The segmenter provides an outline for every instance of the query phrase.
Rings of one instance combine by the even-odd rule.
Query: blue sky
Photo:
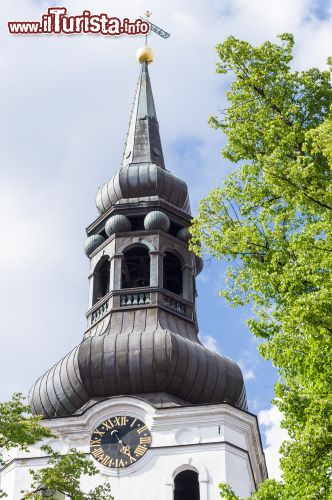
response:
[[[331,14],[331,1],[329,0],[315,0],[312,4],[311,11],[318,19],[323,20],[328,20]]]
[[[258,340],[248,332],[245,321],[253,315],[249,307],[239,308],[231,308],[223,298],[219,297],[218,292],[222,287],[224,279],[225,265],[219,262],[206,260],[204,274],[198,279],[198,316],[202,340],[207,344],[213,346],[221,352],[239,363],[244,374],[250,411],[256,413],[260,410],[268,408],[273,397],[273,386],[276,379],[276,371],[270,363],[261,358],[257,350]]]
[[[0,223],[2,228],[0,301],[2,357],[0,367],[0,399],[7,399],[16,390],[26,393],[35,379],[80,341],[85,327],[88,263],[82,248],[85,238],[85,228],[97,215],[94,199],[97,188],[119,169],[139,69],[134,54],[144,40],[126,37],[112,39],[85,36],[69,37],[13,37],[7,33],[7,21],[23,19],[38,20],[52,2],[42,0],[2,0],[2,14],[0,22],[0,113]],[[255,43],[276,39],[276,34],[288,31],[295,34],[296,44],[294,68],[323,67],[332,47],[332,1],[299,0],[210,0],[203,2],[196,0],[168,1],[150,0],[148,7],[153,13],[153,21],[172,34],[166,41],[154,35],[150,40],[156,58],[150,70],[167,168],[188,182],[193,211],[201,198],[234,168],[219,157],[224,138],[208,126],[208,117],[225,106],[225,93],[230,80],[215,74],[215,45],[231,34]],[[275,370],[258,356],[256,342],[245,326],[245,319],[251,314],[249,309],[231,309],[217,294],[223,283],[224,263],[208,262],[198,282],[198,314],[202,340],[240,363],[245,374],[250,409],[260,416],[270,471],[277,473],[276,456],[281,434],[279,427],[280,417],[271,406]],[[147,8],[146,1],[113,0],[58,0],[57,5],[65,5],[73,15],[87,8],[97,13],[106,11],[119,17],[140,17]]]

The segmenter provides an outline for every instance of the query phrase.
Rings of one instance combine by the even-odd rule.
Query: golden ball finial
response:
[[[152,61],[153,63],[153,58],[154,58],[152,49],[149,47],[145,46],[140,48],[139,48],[136,53],[136,57],[139,63],[147,62],[149,65]]]

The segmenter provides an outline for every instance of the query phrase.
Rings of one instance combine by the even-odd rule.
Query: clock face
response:
[[[151,444],[151,434],[146,424],[140,420],[136,418],[128,416],[115,416],[101,423],[94,431],[91,437],[90,444],[90,450],[92,455],[98,462],[107,467],[112,468],[121,468],[126,467],[138,461],[146,452]]]

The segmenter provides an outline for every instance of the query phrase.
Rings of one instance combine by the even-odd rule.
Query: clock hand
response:
[[[121,449],[120,451],[124,454],[127,454],[125,455],[130,456],[130,446],[128,445],[124,445]]]
[[[117,430],[113,430],[112,432],[111,430],[111,435],[114,435],[115,433],[115,436],[117,439],[119,443],[124,445],[123,441],[119,438],[117,434],[118,432]]]
[[[122,444],[122,449],[121,447],[120,452],[128,456],[132,461],[137,461],[132,456],[130,452],[131,450],[130,446],[129,445],[124,443],[118,436],[117,434],[118,432],[117,430],[113,430],[112,432],[111,430],[111,435],[115,435],[115,436],[120,444]]]
[[[120,451],[122,453],[129,457],[131,459],[131,463],[134,462],[136,462],[136,459],[131,455],[130,450],[131,450],[129,445],[125,445],[127,446],[123,446]]]

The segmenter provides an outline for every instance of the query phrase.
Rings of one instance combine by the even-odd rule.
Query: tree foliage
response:
[[[253,494],[250,498],[250,500],[281,500],[286,497],[284,497],[284,489],[283,484],[274,480],[267,480],[260,485],[259,491]],[[220,497],[224,500],[239,500],[239,498],[227,484],[222,483],[219,485],[220,491]],[[296,497],[287,497],[290,499]]]
[[[32,482],[30,490],[22,493],[22,499],[37,500],[44,498],[55,498],[56,492],[62,493],[76,500],[114,500],[110,493],[110,485],[106,483],[98,486],[87,494],[80,489],[80,479],[82,475],[92,476],[98,474],[98,470],[91,461],[86,458],[85,454],[74,449],[70,450],[69,454],[63,455],[52,450],[50,446],[42,445],[41,450],[48,454],[49,458],[47,467],[36,470],[31,470]],[[21,394],[16,393],[9,402],[0,402],[0,451],[8,450],[12,448],[17,448],[24,451],[28,451],[30,446],[45,438],[55,438],[50,429],[41,424],[41,417],[32,415],[30,408]],[[0,498],[7,497],[6,493],[0,489]]]
[[[23,493],[22,500],[40,500],[46,496],[51,499],[54,498],[57,492],[61,493],[75,500],[114,500],[110,493],[110,485],[106,483],[97,487],[88,493],[84,493],[81,489],[80,484],[80,480],[82,475],[92,476],[98,474],[98,470],[91,461],[86,458],[85,453],[80,452],[73,448],[65,455],[53,451],[51,447],[45,445],[40,448],[49,455],[48,467],[37,470],[31,470],[32,482],[30,491]]]
[[[17,447],[22,450],[27,450],[27,448],[43,438],[52,437],[52,434],[50,430],[40,424],[41,416],[32,416],[30,412],[30,407],[26,404],[23,396],[19,393],[15,393],[10,402],[0,402],[0,449],[7,450],[14,447]]]
[[[193,221],[191,247],[199,255],[206,253],[228,262],[226,284],[221,294],[233,306],[252,304],[254,315],[247,322],[252,333],[265,341],[259,348],[262,355],[277,367],[279,374],[275,402],[284,415],[283,425],[288,429],[290,441],[284,443],[282,449],[283,483],[270,482],[263,486],[264,493],[252,498],[298,498],[305,499],[332,498],[331,478],[331,417],[332,289],[332,118],[331,59],[325,72],[315,68],[304,71],[292,71],[291,66],[294,41],[290,34],[282,34],[278,44],[267,42],[258,47],[231,37],[217,47],[220,60],[216,71],[221,74],[233,73],[233,80],[227,96],[228,106],[221,115],[210,119],[211,125],[226,134],[227,140],[221,156],[236,164],[233,172],[200,203],[198,216]],[[269,488],[280,488],[277,496],[268,496]]]

